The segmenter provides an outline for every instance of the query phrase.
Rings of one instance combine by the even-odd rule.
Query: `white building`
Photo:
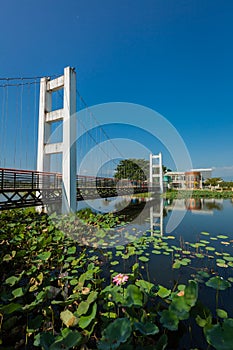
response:
[[[203,184],[207,178],[211,178],[212,176],[212,168],[201,168],[199,169],[192,169],[188,171],[184,172],[166,172],[164,178],[169,177],[169,184],[174,188],[186,189],[187,188],[191,189],[193,188],[203,188]],[[193,181],[190,180],[192,180],[192,176],[195,177]],[[195,183],[195,187],[193,185],[194,181]]]

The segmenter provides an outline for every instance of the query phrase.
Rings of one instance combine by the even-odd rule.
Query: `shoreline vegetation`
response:
[[[122,246],[117,239],[124,233],[124,225],[120,216],[116,217],[111,214],[93,214],[90,210],[82,211],[79,216],[71,215],[61,217],[37,213],[33,208],[0,212],[0,342],[2,350],[19,349],[28,349],[57,350],[62,349],[93,350],[130,350],[193,349],[202,348],[231,350],[233,341],[233,318],[229,317],[224,295],[232,290],[233,274],[228,277],[221,271],[233,269],[233,255],[216,250],[214,243],[217,239],[230,247],[231,241],[229,237],[221,235],[215,237],[206,232],[201,232],[198,242],[176,242],[174,235],[161,237],[159,230],[140,233],[135,229],[132,233],[126,232],[130,242]],[[148,265],[153,254],[159,264],[160,256],[167,259],[168,265],[173,272],[174,280],[162,285],[152,276],[148,275]],[[80,239],[75,239],[63,231],[71,233],[78,229],[84,237],[90,236],[89,246],[82,244]],[[202,303],[203,290],[213,296],[214,308]],[[102,248],[105,238],[111,236],[111,245],[107,249]],[[180,195],[181,191],[169,191],[165,195],[175,196]],[[208,191],[208,194],[222,195],[223,193]],[[193,191],[194,195],[207,193],[200,191]],[[184,274],[188,275],[185,281],[179,279]],[[181,193],[190,197],[190,192]],[[197,267],[193,261],[198,261]]]
[[[175,190],[177,189],[171,189],[173,190],[168,190],[162,194],[163,197],[167,199],[174,199],[191,198],[189,197],[196,198],[206,198],[229,199],[233,198],[233,191],[229,190],[220,190],[201,189],[189,190],[181,189]]]

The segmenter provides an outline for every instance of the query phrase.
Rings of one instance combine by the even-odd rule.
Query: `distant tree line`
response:
[[[116,168],[114,176],[117,179],[128,179],[134,181],[144,181],[149,180],[149,164],[150,166],[149,160],[141,159],[137,159],[131,158],[133,159],[125,159],[120,161]],[[163,169],[163,174],[167,171],[172,171],[169,169],[167,169],[167,167],[163,165],[162,167]]]
[[[218,177],[212,177],[214,178],[210,178],[206,179],[206,180],[204,184],[208,186],[218,186],[222,188],[233,188],[233,181],[224,181],[222,178]]]

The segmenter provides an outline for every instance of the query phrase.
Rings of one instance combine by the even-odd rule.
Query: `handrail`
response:
[[[31,172],[38,174],[53,175],[62,176],[62,174],[57,172],[46,172],[34,170],[26,170],[22,169],[6,168],[1,168],[0,166],[0,171],[7,171],[21,173],[33,173]]]
[[[31,189],[37,190],[40,189],[54,189],[61,188],[62,184],[62,179],[61,174],[55,173],[41,172],[35,171],[10,169],[0,168],[0,190],[3,191]]]
[[[43,172],[35,170],[27,170],[4,168],[0,168],[0,191],[20,190],[29,189],[35,190],[52,189],[62,189],[62,174],[55,172]],[[81,189],[84,188],[96,187],[99,188],[126,188],[131,187],[138,188],[147,187],[146,183],[142,181],[130,181],[126,179],[120,180],[120,187],[119,185],[119,179],[114,178],[102,177],[87,176],[83,175],[77,175],[76,179],[77,183],[77,187]]]

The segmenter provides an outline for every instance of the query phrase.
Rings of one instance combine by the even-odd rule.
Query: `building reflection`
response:
[[[219,199],[211,198],[207,199],[201,198],[188,198],[184,199],[177,199],[171,200],[165,204],[165,207],[170,211],[174,209],[175,206],[177,211],[178,210],[187,210],[196,213],[211,215],[214,213],[214,210],[222,210],[223,208],[223,199]]]

